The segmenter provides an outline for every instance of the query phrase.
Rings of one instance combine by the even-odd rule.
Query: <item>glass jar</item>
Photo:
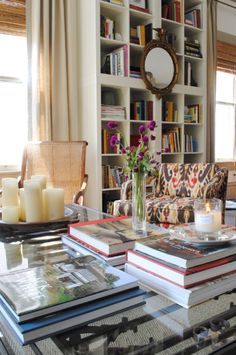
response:
[[[221,229],[222,221],[222,203],[220,199],[216,199],[214,198],[212,199],[205,199],[207,200],[199,199],[194,201],[194,213],[195,225],[196,231],[206,233],[217,232]]]

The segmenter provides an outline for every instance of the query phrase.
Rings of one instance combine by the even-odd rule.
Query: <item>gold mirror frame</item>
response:
[[[160,28],[154,28],[152,29],[156,31],[156,39],[151,40],[145,47],[143,53],[142,52],[141,62],[140,66],[141,76],[146,86],[146,88],[156,95],[157,99],[160,99],[162,95],[168,94],[176,83],[178,78],[179,71],[177,58],[175,52],[175,51],[169,44],[166,40],[166,32],[164,29]],[[173,63],[174,71],[173,77],[170,83],[166,87],[159,89],[151,84],[151,83],[147,78],[145,71],[145,61],[147,56],[153,48],[161,48],[165,50],[169,54],[171,58]],[[157,60],[157,64],[158,66],[158,62]]]

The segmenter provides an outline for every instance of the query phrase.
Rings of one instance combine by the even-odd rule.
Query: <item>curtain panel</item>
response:
[[[27,16],[27,33],[28,47],[29,69],[29,140],[71,141],[80,139],[78,105],[78,43],[77,39],[78,7],[77,0],[26,0]]]

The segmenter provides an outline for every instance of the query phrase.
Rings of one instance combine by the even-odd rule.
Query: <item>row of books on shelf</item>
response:
[[[172,20],[177,22],[181,22],[181,18],[182,6],[181,0],[164,0],[162,3],[162,17],[166,19]]]
[[[133,120],[153,120],[153,101],[151,100],[137,100],[133,102],[131,102],[130,107],[130,119]]]
[[[179,127],[174,127],[176,128],[165,130],[163,131],[162,138],[162,151],[166,153],[177,153],[181,152],[181,128]]]
[[[124,177],[123,168],[118,166],[111,167],[110,165],[102,165],[102,184],[103,188],[112,188],[121,187],[121,186],[124,181]]]
[[[190,40],[189,38],[185,38],[184,45],[184,51],[185,55],[186,55],[198,58],[202,58],[201,48],[199,40],[195,39],[196,40]]]
[[[202,28],[201,10],[201,5],[198,6],[192,9],[188,10],[185,11],[185,24],[198,28]]]
[[[131,27],[130,30],[130,42],[136,44],[143,46],[144,46],[152,40],[152,23],[145,25],[139,25],[135,27]]]
[[[100,36],[106,38],[110,39],[114,39],[115,37],[115,21],[114,21],[108,17],[101,14],[100,17]]]
[[[184,150],[186,153],[193,152],[197,152],[197,142],[195,138],[191,135],[189,134],[185,134],[184,137]]]
[[[111,52],[105,55],[104,60],[104,64],[102,65],[101,72],[106,74],[110,74],[125,77],[123,76],[128,76],[128,49],[127,45],[124,45],[120,47],[115,49]]]
[[[61,242],[57,244],[53,243],[34,244],[34,248],[29,248],[25,254],[27,248],[10,244],[5,249],[2,245],[1,254],[8,254],[1,261],[1,268],[5,262],[0,274],[0,312],[5,321],[5,324],[21,344],[27,344],[86,324],[144,303],[145,292],[139,288],[137,279],[112,266],[94,253],[87,252],[85,247],[81,252],[78,245],[73,249],[70,245],[71,238],[63,247]],[[15,262],[16,254],[18,259],[22,255],[21,265]],[[124,263],[124,256],[118,256],[117,260]],[[9,259],[10,253],[12,257],[10,266]],[[28,257],[28,263],[24,262]],[[21,253],[24,248],[24,255]]]
[[[191,62],[187,61],[185,61],[184,66],[184,84],[190,86],[198,86],[198,84],[194,77],[193,72],[193,66]]]
[[[163,101],[163,105],[162,110],[163,113],[162,118],[163,116],[163,121],[170,122],[178,122],[178,111],[175,107],[175,103],[173,101],[169,100],[167,101]]]
[[[111,136],[114,135],[108,129],[104,128],[102,130],[102,154],[119,154],[120,150],[119,145],[119,143],[114,147],[111,146],[110,143]],[[116,133],[116,135],[119,142],[121,138],[120,133]]]
[[[117,120],[121,120],[126,119],[126,108],[122,106],[114,105],[108,105],[102,104],[101,107],[101,118],[104,119]]]
[[[197,244],[192,244],[177,238],[167,230],[150,224],[145,235],[136,233],[132,230],[131,219],[126,217],[114,217],[110,219],[97,221],[93,223],[72,225],[69,229],[69,239],[74,243],[73,247],[74,249],[86,247],[88,253],[94,253],[110,263],[117,263],[125,262],[125,268],[126,272],[139,279],[142,283],[158,293],[160,293],[186,308],[210,299],[223,293],[231,290],[236,287],[236,246],[233,244],[227,244],[219,246],[204,246]],[[233,233],[236,233],[236,228],[224,226]]]

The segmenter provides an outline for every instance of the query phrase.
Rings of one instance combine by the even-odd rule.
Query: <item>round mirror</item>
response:
[[[145,48],[142,56],[141,63],[141,74],[147,88],[153,92],[159,99],[162,95],[171,91],[177,80],[178,76],[178,65],[176,56],[174,51],[172,47],[166,42],[165,37],[165,31],[162,29],[155,29],[158,34],[158,39],[152,40]]]

